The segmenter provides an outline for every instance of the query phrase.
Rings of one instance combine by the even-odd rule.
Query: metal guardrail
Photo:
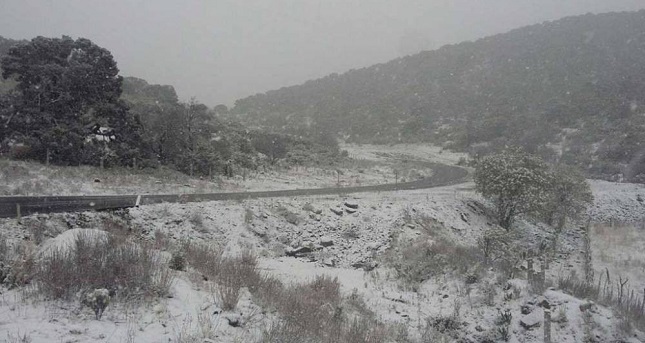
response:
[[[433,163],[427,163],[428,167],[434,170],[430,177],[410,182],[356,187],[307,189],[226,193],[190,194],[149,195],[117,195],[95,196],[16,196],[0,197],[0,218],[16,217],[39,213],[74,212],[128,208],[143,205],[166,202],[177,203],[209,201],[238,200],[273,197],[326,195],[345,194],[353,193],[420,189],[450,185],[463,182],[468,175],[468,170],[459,167]]]

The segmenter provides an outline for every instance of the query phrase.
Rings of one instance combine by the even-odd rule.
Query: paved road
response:
[[[256,198],[343,194],[366,192],[422,189],[450,185],[464,182],[468,174],[467,170],[459,167],[427,162],[424,164],[434,172],[430,177],[410,182],[357,187],[306,189],[225,193],[194,194],[154,195],[120,195],[98,196],[20,196],[0,197],[0,217],[17,217],[18,207],[22,216],[37,213],[72,212],[126,208],[142,205],[166,202],[192,202],[252,199]]]

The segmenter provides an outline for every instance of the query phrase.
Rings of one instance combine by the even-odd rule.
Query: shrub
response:
[[[111,235],[105,240],[85,234],[78,234],[69,250],[60,249],[51,251],[50,255],[40,261],[34,279],[37,292],[49,298],[56,299],[69,299],[79,291],[98,288],[117,289],[120,295],[128,297],[153,296],[163,296],[168,294],[172,281],[172,277],[159,257],[147,248],[131,243],[118,243]]]
[[[221,260],[219,273],[215,277],[218,284],[218,295],[223,310],[233,310],[237,305],[239,298],[241,287],[247,287],[251,289],[255,288],[258,283],[259,275],[257,271],[257,261],[256,256],[247,251],[236,257],[225,258]]]
[[[645,295],[639,296],[639,294],[625,287],[627,281],[621,279],[612,281],[608,270],[606,270],[605,277],[602,272],[598,279],[597,283],[593,280],[588,281],[580,280],[573,274],[558,279],[558,287],[580,299],[589,299],[606,306],[611,307],[624,316],[624,320],[631,320],[635,326],[641,330],[645,329]]]
[[[223,257],[221,251],[214,247],[203,244],[192,244],[187,242],[183,243],[182,250],[188,264],[201,273],[205,279],[214,281],[218,284],[213,287],[212,291],[219,300],[223,310],[229,311],[235,309],[239,299],[241,287],[247,287],[251,290],[255,289],[262,278],[257,271],[257,257],[249,251],[243,251],[239,256],[229,257]]]
[[[190,222],[197,231],[204,231],[205,227],[204,226],[204,219],[202,214],[198,211],[194,211],[190,214],[189,219]]]
[[[426,321],[425,327],[422,332],[422,342],[430,342],[447,341],[447,339],[454,341],[458,339],[460,335],[460,331],[464,324],[458,320],[459,318],[452,316],[442,316],[434,318],[427,318]]]
[[[577,218],[584,214],[587,207],[593,203],[593,196],[590,187],[585,178],[577,169],[569,166],[560,165],[553,168],[551,172],[551,183],[549,187],[549,200],[542,211],[547,223],[551,225],[555,224],[557,229],[561,230],[565,225],[567,218]]]
[[[36,264],[36,250],[35,245],[31,242],[27,241],[17,245],[10,253],[8,246],[5,255],[4,278],[4,283],[11,287],[16,287],[25,285],[31,282],[37,271]]]
[[[193,244],[186,242],[184,242],[181,248],[188,264],[206,276],[212,278],[218,275],[220,271],[222,252],[214,246],[203,244]]]
[[[175,270],[180,271],[184,271],[186,266],[186,259],[183,253],[178,251],[173,252],[173,253],[169,262],[169,268]]]
[[[271,300],[277,309],[280,319],[263,332],[261,342],[309,342],[334,343],[338,342],[357,343],[361,342],[376,343],[385,342],[391,334],[387,327],[375,320],[373,313],[350,313],[350,307],[346,306],[340,294],[340,285],[337,280],[326,276],[319,276],[308,283],[295,285],[279,290],[280,286],[273,289],[279,291]],[[273,287],[273,283],[267,283]]]
[[[413,284],[419,284],[437,275],[441,275],[449,270],[461,274],[473,275],[473,268],[479,264],[479,253],[476,248],[458,245],[445,238],[437,238],[434,242],[430,242],[426,239],[422,239],[406,246],[402,248],[399,255],[394,257],[391,263],[394,268],[402,279],[407,282]]]
[[[477,191],[492,201],[495,207],[498,221],[503,228],[510,230],[513,221],[517,215],[535,212],[542,207],[548,200],[548,187],[551,178],[546,163],[536,157],[517,150],[514,150],[488,156],[480,160],[477,164],[474,179]]]

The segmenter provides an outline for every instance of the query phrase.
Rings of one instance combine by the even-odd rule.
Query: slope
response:
[[[390,62],[327,77],[238,100],[232,112],[246,123],[301,134],[333,132],[350,141],[385,143],[404,141],[424,141],[438,143],[445,147],[468,151],[477,156],[508,145],[518,145],[549,159],[582,166],[592,175],[609,177],[621,173],[632,179],[645,170],[645,154],[641,146],[644,141],[645,103],[645,11],[572,17],[522,28],[506,33],[397,59]]]

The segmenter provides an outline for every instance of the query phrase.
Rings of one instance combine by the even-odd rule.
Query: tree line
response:
[[[264,163],[273,164],[282,159],[291,163],[331,163],[340,156],[336,142],[322,146],[304,139],[258,130],[250,130],[237,122],[221,115],[229,111],[223,104],[211,109],[197,101],[181,102],[172,86],[152,85],[141,79],[120,76],[115,60],[110,52],[87,39],[37,37],[26,42],[14,42],[4,39],[0,40],[0,62],[3,80],[0,95],[0,152],[13,158],[34,160],[61,165],[86,165],[148,167],[167,165],[192,175],[232,174],[236,168],[255,168]],[[312,155],[325,155],[321,160]]]

